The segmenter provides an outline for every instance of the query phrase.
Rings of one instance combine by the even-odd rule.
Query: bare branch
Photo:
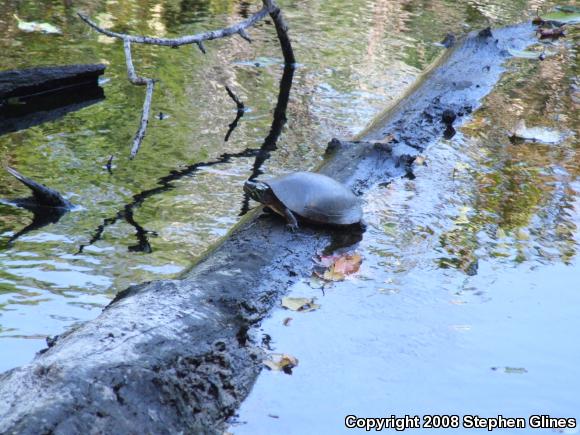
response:
[[[136,74],[132,60],[131,43],[128,39],[124,39],[124,48],[128,75],[129,79],[132,84],[141,86],[146,85],[146,94],[143,107],[140,125],[139,129],[134,137],[133,144],[130,155],[130,159],[133,159],[136,155],[139,149],[145,135],[148,123],[151,103],[154,88],[155,80],[150,78],[140,77]]]
[[[197,45],[200,51],[204,54],[206,54],[207,53],[204,45],[202,41],[198,41],[200,42],[196,42]]]
[[[77,14],[87,24],[97,31],[107,36],[128,41],[135,43],[150,44],[163,46],[176,47],[191,44],[199,44],[204,41],[228,37],[237,34],[261,20],[270,13],[270,7],[264,2],[264,7],[259,11],[245,20],[226,28],[206,32],[194,35],[189,35],[174,39],[143,36],[136,36],[114,32],[100,27],[89,18],[79,12]]]
[[[133,143],[133,146],[131,150],[130,159],[133,159],[136,155],[139,149],[145,135],[147,126],[148,125],[149,115],[154,86],[155,81],[152,79],[147,79],[147,86],[146,95],[143,107],[141,120],[139,129],[135,136]]]
[[[289,66],[294,65],[296,61],[290,39],[288,35],[288,28],[280,9],[273,0],[262,0],[265,8],[267,8],[276,28],[277,34],[285,60],[285,65]]]

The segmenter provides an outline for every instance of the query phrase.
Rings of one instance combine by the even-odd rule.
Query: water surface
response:
[[[0,203],[0,371],[25,363],[42,347],[46,336],[55,335],[80,322],[94,318],[119,289],[148,280],[176,276],[234,225],[244,204],[240,185],[256,170],[254,155],[243,151],[259,149],[270,129],[282,71],[280,53],[271,22],[262,23],[251,31],[252,45],[238,38],[207,43],[208,54],[204,56],[194,46],[175,50],[159,47],[135,47],[134,56],[139,74],[159,79],[151,111],[168,115],[164,120],[153,118],[138,158],[128,161],[130,144],[139,120],[144,90],[128,84],[121,45],[88,29],[74,14],[78,8],[111,29],[171,37],[233,24],[258,8],[244,1],[136,1],[77,2],[43,1],[4,2],[0,6],[0,69],[75,63],[106,63],[107,71],[102,85],[107,99],[54,121],[0,137],[1,161],[58,190],[79,207],[56,222],[11,239],[31,222],[31,213]],[[280,2],[290,24],[299,66],[294,76],[286,123],[275,149],[258,169],[262,178],[317,166],[330,137],[352,137],[414,82],[416,78],[443,50],[435,45],[448,32],[518,21],[545,2],[361,1],[306,1]],[[412,256],[396,247],[409,242],[394,236],[401,233],[421,241],[419,228],[428,227],[427,220],[411,221],[404,193],[414,191],[402,181],[368,194],[367,210],[377,221],[364,239],[366,279],[356,284],[364,289],[359,301],[377,299],[390,306],[396,298],[424,299],[400,289],[415,287],[403,279],[406,261],[429,265],[430,277],[411,276],[417,283],[448,282],[439,292],[454,292],[477,256],[480,270],[485,270],[485,261],[477,255],[479,237],[488,236],[488,244],[504,249],[505,242],[496,242],[496,216],[506,220],[502,228],[508,240],[535,223],[545,242],[529,247],[521,268],[573,267],[575,258],[574,224],[557,217],[563,201],[571,201],[576,171],[572,142],[561,148],[531,146],[525,155],[532,169],[519,166],[521,149],[504,142],[479,144],[476,134],[443,145],[459,155],[467,148],[489,152],[474,158],[474,172],[486,166],[491,181],[482,176],[473,177],[456,199],[477,216],[466,231],[443,231],[448,214],[435,212],[425,200],[423,214],[433,215],[431,242]],[[543,119],[543,110],[563,116],[569,101],[510,87],[501,95],[514,107]],[[13,13],[27,21],[49,22],[63,29],[62,36],[19,32]],[[227,83],[249,108],[227,143],[223,138],[237,111],[223,88]],[[554,79],[541,81],[541,86],[552,87],[578,73],[557,70],[559,63],[545,63],[543,74]],[[0,197],[13,198],[27,194],[23,186],[3,172]],[[489,256],[489,268],[504,271],[517,250],[514,243],[508,256]],[[517,202],[514,214],[503,211],[509,194]],[[567,188],[553,183],[554,176],[568,176]],[[555,160],[563,168],[554,174],[545,170]],[[112,175],[104,167],[110,155],[114,155]],[[542,221],[564,222],[545,231]],[[364,348],[363,341],[345,350],[352,353]],[[446,200],[441,202],[451,215],[457,211]],[[511,159],[494,161],[509,150]],[[495,125],[504,121],[500,115],[488,122]],[[402,265],[390,262],[396,251]],[[176,170],[184,175],[164,179]],[[393,310],[402,320],[406,311]],[[381,317],[391,315],[376,306]],[[525,98],[524,102],[513,105],[514,98]],[[405,225],[408,231],[400,233],[398,226]],[[424,295],[435,295],[425,286]],[[527,81],[523,74],[513,79]],[[537,176],[545,183],[537,187]]]

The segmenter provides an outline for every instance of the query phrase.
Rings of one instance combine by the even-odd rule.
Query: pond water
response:
[[[370,227],[357,249],[364,259],[359,273],[347,280],[320,288],[320,281],[304,280],[293,287],[289,296],[315,298],[320,308],[312,312],[293,312],[279,308],[260,326],[272,352],[292,355],[300,361],[290,375],[265,369],[228,430],[235,435],[348,433],[344,417],[393,417],[437,415],[460,415],[458,428],[436,431],[446,433],[473,433],[462,425],[461,415],[525,418],[526,429],[502,430],[508,433],[579,433],[580,427],[538,430],[530,427],[528,417],[537,414],[580,419],[580,368],[580,343],[576,337],[580,328],[580,262],[578,258],[580,214],[580,160],[577,153],[580,128],[578,82],[578,33],[576,29],[569,40],[543,46],[552,55],[542,62],[512,58],[497,89],[485,99],[484,104],[451,140],[442,140],[427,149],[424,163],[417,167],[414,180],[399,179],[386,186],[377,186],[365,195],[365,215]],[[512,131],[522,118],[528,126],[541,127],[565,138],[556,145],[510,139]]]
[[[270,131],[282,74],[281,57],[273,27],[268,20],[251,30],[252,45],[236,37],[207,43],[205,56],[195,48],[134,47],[137,72],[160,80],[154,94],[152,112],[169,115],[163,119],[153,118],[137,159],[127,159],[145,91],[128,83],[121,44],[91,31],[74,14],[78,8],[112,29],[169,37],[220,27],[239,21],[258,8],[256,3],[224,0],[94,1],[25,1],[0,3],[0,69],[75,63],[105,63],[104,100],[48,123],[0,136],[1,161],[63,193],[78,207],[55,223],[20,234],[32,221],[30,212],[0,203],[0,371],[28,362],[45,344],[45,338],[96,316],[116,293],[131,284],[178,275],[237,222],[244,205],[241,185],[249,176],[267,177],[319,165],[328,139],[353,137],[410,86],[443,49],[435,45],[449,31],[461,34],[470,29],[520,21],[552,3],[539,1],[417,1],[309,0],[280,2],[290,26],[299,65],[294,74],[284,129],[262,163],[255,155]],[[578,301],[577,283],[578,159],[575,152],[578,131],[577,60],[574,34],[549,49],[557,53],[541,63],[523,59],[510,62],[510,73],[470,123],[454,139],[431,147],[416,180],[400,180],[369,192],[365,198],[370,227],[360,247],[365,259],[360,277],[327,290],[321,311],[296,316],[290,330],[278,324],[287,313],[277,312],[264,326],[280,351],[296,354],[302,362],[292,377],[265,372],[242,411],[235,432],[303,433],[307,423],[342,425],[343,411],[382,415],[387,411],[459,411],[481,404],[481,412],[496,411],[505,401],[514,400],[513,413],[530,409],[504,393],[510,390],[526,398],[539,389],[547,393],[538,403],[554,403],[554,411],[571,413],[576,383],[561,391],[555,384],[572,375],[580,350],[564,341],[578,326],[574,310]],[[509,143],[507,132],[521,118],[530,126],[554,127],[568,134],[561,144]],[[20,32],[13,14],[26,21],[48,22],[62,28],[62,36]],[[227,142],[223,139],[237,111],[223,86],[230,86],[248,109]],[[3,171],[0,198],[17,198],[28,192]],[[463,400],[462,391],[477,389],[488,384],[485,400]],[[340,392],[356,385],[362,388],[349,394],[352,400],[339,403]],[[292,291],[320,296],[320,290],[302,285]],[[345,318],[356,325],[334,336]],[[110,155],[114,155],[112,175],[104,167]],[[305,407],[312,410],[311,420],[299,414]],[[539,343],[545,343],[549,350],[538,355]],[[461,396],[462,409],[449,408]],[[326,418],[313,419],[315,410]],[[416,395],[407,391],[412,381]]]

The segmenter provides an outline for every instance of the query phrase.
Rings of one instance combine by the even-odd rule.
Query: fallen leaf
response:
[[[377,143],[386,144],[387,144],[393,141],[396,138],[391,134],[389,134],[382,139],[383,140],[377,141]]]
[[[334,264],[334,271],[349,275],[359,271],[362,260],[362,256],[358,253],[353,253],[352,255],[348,254],[344,256],[339,258]]]
[[[308,285],[313,289],[323,289],[325,284],[323,280],[321,280],[318,276],[314,275],[312,276],[311,276],[308,282]]]
[[[288,317],[283,320],[283,325],[285,326],[289,326],[290,322],[294,319],[290,317]]]
[[[22,20],[14,13],[14,17],[18,23],[18,27],[21,31],[28,32],[37,32],[49,34],[60,34],[63,32],[58,28],[48,23],[27,22]]]
[[[379,288],[378,291],[379,293],[389,295],[401,293],[399,289],[391,288]]]
[[[319,304],[314,303],[314,298],[296,297],[284,297],[282,300],[281,305],[285,308],[295,311],[302,311],[306,312],[313,311],[321,307]]]
[[[323,275],[321,276],[323,280],[330,281],[342,281],[346,278],[344,274],[334,272],[334,270],[332,266],[329,270],[325,271]]]
[[[317,265],[324,267],[329,267],[341,256],[337,254],[335,254],[327,256],[321,255],[320,254],[319,258],[313,258],[313,259]]]
[[[524,240],[522,241],[528,240],[530,239],[530,235],[528,233],[521,229],[519,229],[516,234],[517,239],[520,240]]]
[[[503,239],[507,238],[507,234],[503,228],[499,227],[498,227],[496,231],[496,239]]]
[[[463,162],[459,162],[455,164],[454,169],[459,170],[466,170],[471,168],[469,164]]]
[[[292,374],[292,369],[297,366],[299,362],[297,358],[287,354],[270,354],[268,359],[263,361],[263,364],[270,369],[274,371],[282,371],[288,374]]]
[[[322,257],[318,264],[328,268],[323,274],[316,274],[326,281],[343,281],[347,276],[357,272],[360,268],[362,262],[362,258],[360,254],[356,252],[352,253],[346,253],[338,255],[334,255],[326,257]]]

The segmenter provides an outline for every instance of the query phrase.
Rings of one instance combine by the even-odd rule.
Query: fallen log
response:
[[[224,419],[232,415],[251,387],[260,369],[262,356],[253,329],[268,313],[291,283],[310,273],[312,255],[333,243],[340,243],[344,234],[326,229],[301,228],[296,234],[289,233],[280,219],[255,212],[247,215],[225,238],[179,279],[158,281],[134,286],[120,293],[98,318],[60,336],[28,365],[10,371],[0,376],[0,433],[12,434],[125,433],[222,433]],[[505,48],[523,49],[533,41],[533,28],[528,24],[493,31],[492,36],[472,34],[460,41],[400,102],[390,109],[354,142],[333,141],[329,144],[327,158],[320,171],[348,184],[361,194],[374,183],[410,174],[412,157],[438,139],[451,123],[459,121],[478,106],[500,77],[503,62],[509,55]]]
[[[72,87],[91,85],[98,86],[98,77],[104,73],[106,65],[100,64],[93,65],[77,65],[57,66],[5,71],[0,71],[0,100],[5,100],[11,98],[24,97],[28,97],[48,92],[53,92]]]
[[[24,129],[60,118],[66,114],[80,109],[104,99],[103,89],[98,85],[98,78],[104,73],[105,65],[74,65],[36,68],[19,70],[4,71],[0,72],[0,135]]]

